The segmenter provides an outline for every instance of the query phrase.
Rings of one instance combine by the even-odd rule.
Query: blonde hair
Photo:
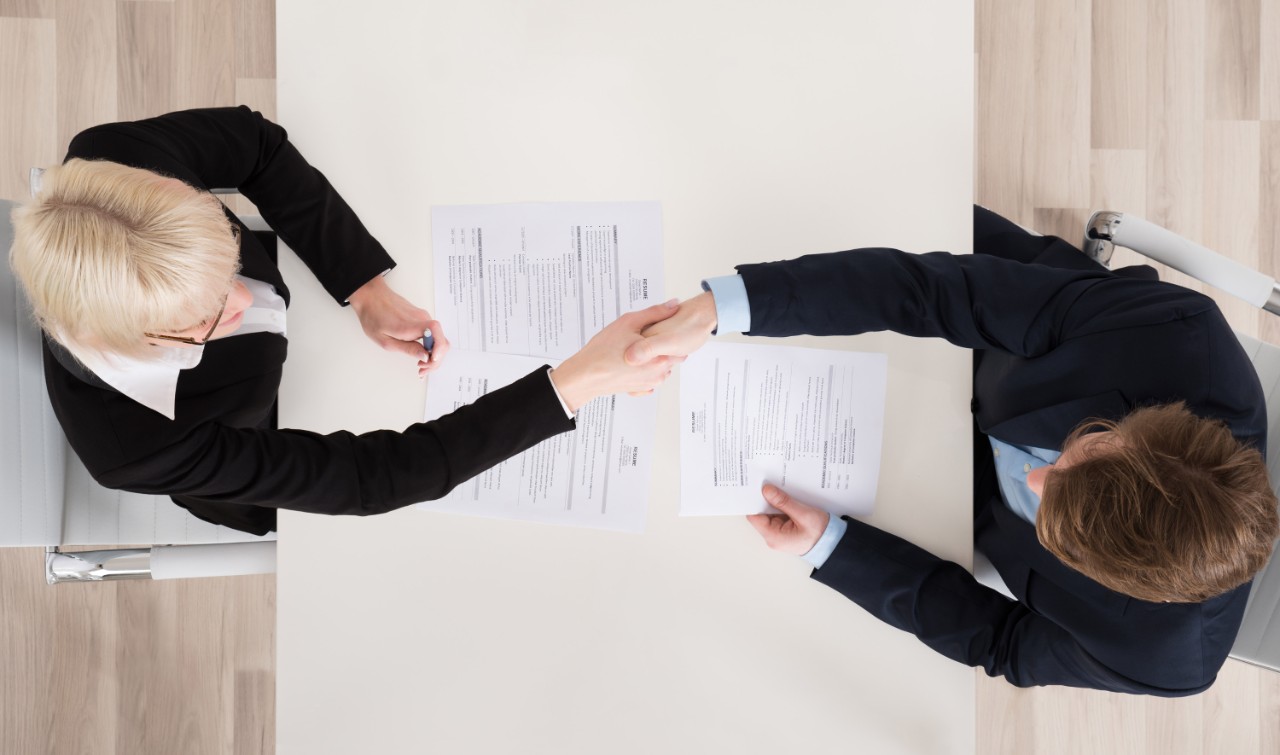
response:
[[[239,247],[221,203],[212,195],[149,171],[111,162],[74,159],[45,171],[39,195],[13,211],[14,238],[9,263],[32,303],[36,320],[51,337],[126,356],[145,356],[150,348],[142,335],[147,332],[173,332],[187,329],[215,314],[239,267]]]

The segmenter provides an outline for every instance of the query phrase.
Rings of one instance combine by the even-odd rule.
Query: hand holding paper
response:
[[[794,555],[803,555],[811,550],[821,537],[827,526],[830,515],[822,510],[797,501],[772,484],[764,484],[762,491],[765,500],[781,513],[777,514],[757,514],[746,517],[771,549]]]
[[[686,515],[754,514],[766,510],[757,492],[767,480],[832,512],[857,515],[870,514],[874,504],[879,468],[888,362],[884,355],[772,345],[717,342],[704,346],[684,367],[681,378],[681,514]]]

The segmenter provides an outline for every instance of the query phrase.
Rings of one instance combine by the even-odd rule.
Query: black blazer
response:
[[[273,410],[288,346],[280,334],[256,333],[209,342],[200,365],[180,373],[173,421],[113,390],[46,338],[44,354],[46,381],[53,408],[71,445],[94,478],[106,487],[167,496],[204,520],[260,535],[275,529],[277,508],[328,514],[375,514],[442,496],[458,484],[549,437],[573,428],[542,369],[440,419],[393,431],[317,433],[272,427]],[[282,128],[244,107],[185,111],[147,120],[94,127],[73,138],[67,158],[108,160],[175,177],[197,188],[238,187],[338,302],[395,264],[324,177],[303,159]],[[272,284],[288,304],[290,294],[271,256],[255,236],[242,228],[241,274]]]
[[[890,330],[909,335],[940,337],[976,351],[973,410],[979,431],[1012,443],[1057,450],[1076,424],[1091,417],[1117,419],[1140,406],[1183,400],[1196,415],[1224,420],[1238,439],[1263,449],[1266,427],[1264,399],[1255,371],[1214,303],[1203,295],[1160,281],[1148,266],[1107,271],[1058,238],[1009,233],[986,238],[978,255],[909,254],[887,249],[868,249],[739,267],[750,298],[752,335],[845,334]],[[1061,563],[1038,543],[1034,527],[1014,514],[1000,498],[987,438],[975,433],[975,547],[987,555],[1018,599],[1014,602],[976,582],[967,570],[855,519],[829,560],[811,575],[895,627],[912,632],[936,651],[1021,686],[1056,684],[1167,696],[1190,695],[1209,687],[1227,656],[1240,624],[1249,589],[1248,584],[1200,604],[1149,603],[1111,591]]]

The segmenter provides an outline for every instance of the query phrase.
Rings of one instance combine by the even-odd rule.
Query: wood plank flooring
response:
[[[1137,213],[1273,274],[1280,273],[1280,0],[978,0],[975,69],[977,79],[976,200],[1019,222],[1075,240],[1090,210],[1106,208]],[[274,580],[267,577],[46,587],[40,550],[0,548],[0,753],[274,753]],[[246,103],[273,116],[275,97],[273,0],[0,0],[0,198],[24,197],[27,167],[56,162],[73,133],[99,122],[143,117],[185,107]],[[1021,690],[978,674],[978,753],[1280,754],[1280,675],[1229,662],[1215,688],[1197,698],[1169,701],[1060,689]],[[1280,320],[1224,301],[1234,326],[1280,344]]]
[[[0,753],[19,755],[46,753],[145,755],[274,753],[275,582],[270,576],[164,582],[135,582],[49,587],[44,583],[42,549],[0,549]],[[27,168],[56,163],[74,133],[97,123],[146,117],[181,108],[246,103],[274,118],[274,0],[157,0],[0,0],[0,196],[14,200],[26,197]]]
[[[1280,0],[977,0],[976,201],[1021,223],[1078,243],[1088,214],[1097,209],[1119,210],[1143,216],[1272,275],[1280,274],[1280,103]],[[978,673],[978,754],[998,755],[1078,753],[1275,755],[1280,752],[1280,674],[1229,661],[1212,690],[1190,699],[1164,700],[1058,688],[1019,690]],[[1280,319],[1209,290],[1235,328],[1280,344]],[[1164,270],[1161,276],[1204,291],[1200,284]],[[1118,250],[1116,265],[1137,261],[1137,255]]]

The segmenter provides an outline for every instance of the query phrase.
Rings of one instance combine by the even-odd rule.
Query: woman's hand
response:
[[[675,299],[668,302],[623,315],[600,331],[580,350],[551,372],[551,380],[571,411],[576,413],[583,405],[600,396],[626,392],[635,395],[650,393],[669,376],[674,364],[684,361],[683,357],[660,356],[638,365],[629,365],[623,358],[627,348],[643,338],[640,334],[646,327],[670,317],[680,310]]]
[[[427,311],[415,306],[391,289],[382,276],[378,276],[362,286],[348,298],[367,336],[385,349],[404,353],[418,360],[419,378],[438,368],[449,349],[449,343],[439,322],[432,319]],[[420,341],[427,330],[431,332],[434,339],[433,349],[429,355]]]

